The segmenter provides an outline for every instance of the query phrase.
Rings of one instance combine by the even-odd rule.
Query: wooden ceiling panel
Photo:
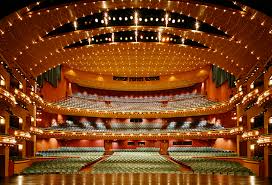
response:
[[[61,64],[65,64],[76,69],[93,73],[108,75],[143,76],[162,75],[167,75],[194,70],[209,64],[213,64],[217,65],[233,74],[237,77],[243,77],[257,64],[263,65],[272,54],[272,31],[270,31],[272,23],[271,18],[248,7],[242,7],[246,8],[246,12],[242,12],[202,5],[197,6],[193,3],[173,1],[163,2],[153,2],[144,0],[140,2],[132,1],[126,2],[118,1],[102,3],[103,2],[89,3],[78,3],[77,6],[71,5],[37,12],[28,13],[23,9],[4,18],[0,23],[0,52],[8,62],[16,62],[27,73],[34,77],[55,66]],[[108,44],[96,45],[92,47],[83,47],[75,49],[62,49],[66,46],[90,36],[124,30],[130,30],[135,28],[129,27],[102,28],[85,31],[78,31],[51,38],[43,38],[47,33],[64,24],[73,21],[77,18],[97,12],[112,9],[132,8],[145,7],[163,9],[173,12],[181,12],[186,15],[214,26],[222,30],[228,34],[230,38],[213,35],[201,32],[171,28],[161,28],[164,32],[179,35],[185,38],[193,40],[203,44],[209,47],[209,49],[197,49],[193,47],[181,47],[176,45],[152,43],[141,43],[137,44],[129,43]],[[159,30],[155,27],[137,27],[137,29],[150,30]]]

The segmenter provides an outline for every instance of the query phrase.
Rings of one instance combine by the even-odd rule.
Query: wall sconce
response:
[[[5,86],[6,82],[5,84],[5,78],[4,80],[3,76],[0,75],[0,86]]]
[[[250,150],[252,150],[252,152],[255,148],[255,144],[251,144],[250,146]]]
[[[0,125],[4,125],[5,123],[5,118],[1,116],[0,117]]]
[[[21,150],[23,149],[23,145],[22,144],[18,144],[18,149]]]
[[[239,87],[238,91],[241,92],[242,90],[242,86],[239,86]]]
[[[23,84],[21,83],[19,83],[19,89],[23,89]]]
[[[272,117],[270,117],[269,120],[269,124],[272,124]]]
[[[272,86],[272,75],[269,79],[268,85],[271,86]]]

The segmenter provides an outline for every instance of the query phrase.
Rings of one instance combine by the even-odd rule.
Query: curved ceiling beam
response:
[[[175,44],[179,45],[188,46],[199,48],[208,48],[208,47],[198,42],[183,38],[177,35],[163,33],[159,31],[140,31],[136,29],[136,30],[127,31],[111,32],[98,35],[86,38],[81,40],[77,42],[70,43],[70,44],[65,46],[64,49],[73,48],[84,47],[99,44],[108,44],[130,42],[141,42],[160,43]]]
[[[135,26],[136,28],[139,26],[149,26],[166,27],[198,31],[223,37],[229,37],[224,31],[220,30],[215,27],[201,21],[199,21],[192,17],[187,16],[181,13],[168,12],[162,9],[138,8],[133,9],[131,8],[124,9],[118,9],[106,11],[101,12],[83,16],[78,18],[72,22],[65,24],[56,28],[45,35],[44,37],[53,37],[65,34],[79,30],[90,30],[99,28],[119,26]]]
[[[65,6],[74,5],[72,6],[77,6],[78,4],[82,4],[86,5],[93,4],[101,2],[102,1],[95,0],[91,1],[83,0],[67,0],[49,1],[47,0],[43,1],[44,2],[33,4],[31,7],[30,12],[37,12],[55,8],[59,8]],[[197,5],[202,5],[214,7],[221,9],[227,9],[233,11],[243,11],[243,10],[240,6],[235,3],[231,1],[219,0],[183,0],[179,2],[188,3],[192,3]]]

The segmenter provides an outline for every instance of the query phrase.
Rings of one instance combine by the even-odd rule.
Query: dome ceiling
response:
[[[265,65],[272,53],[272,21],[268,15],[241,4],[221,0],[214,4],[210,4],[203,1],[159,1],[147,0],[135,1],[116,0],[112,1],[59,1],[59,3],[48,6],[48,1],[31,4],[3,18],[0,23],[0,52],[9,64],[14,64],[31,77],[35,77],[57,65],[63,64],[74,69],[101,75],[144,77],[176,74],[199,69],[212,64],[216,65],[233,74],[238,78],[244,78],[250,71]]]

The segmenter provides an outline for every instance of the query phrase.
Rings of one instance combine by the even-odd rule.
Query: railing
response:
[[[245,106],[246,105],[258,97],[259,93],[259,89],[256,89],[252,91],[245,96],[244,96],[242,100],[242,104]]]
[[[263,146],[272,146],[272,135],[261,135],[257,141],[258,145]]]
[[[28,96],[24,93],[17,89],[14,90],[14,91],[16,98],[17,98],[22,101],[28,104],[31,104],[32,102],[29,96]]]
[[[0,99],[2,99],[6,102],[10,104],[8,105],[15,106],[17,103],[15,97],[9,92],[2,87],[0,85]]]
[[[247,131],[243,133],[242,138],[242,139],[247,140],[257,140],[259,138],[260,132],[259,130],[249,130],[251,131]]]
[[[103,117],[107,117],[111,118],[112,117],[127,118],[132,116],[136,116],[140,118],[155,118],[159,117],[163,118],[174,117],[185,116],[204,115],[227,112],[232,109],[234,105],[240,101],[243,95],[243,92],[241,92],[232,97],[229,101],[222,102],[215,105],[205,107],[201,107],[186,109],[175,110],[155,111],[139,111],[135,110],[131,111],[114,111],[102,110],[98,110],[83,108],[78,108],[56,105],[53,103],[46,102],[38,95],[32,92],[31,91],[31,96],[32,100],[39,104],[42,108],[48,112],[55,113],[70,115],[85,116]]]
[[[269,101],[271,101],[272,93],[272,89],[270,89],[265,91],[258,97],[257,104],[259,106],[261,106],[265,103]]]
[[[238,135],[230,131],[233,129],[210,130],[200,131],[190,131],[192,132],[184,131],[176,131],[178,130],[173,131],[165,130],[167,131],[153,133],[147,132],[133,132],[127,133],[129,132],[124,132],[108,130],[96,130],[76,131],[70,130],[68,131],[55,129],[51,129],[49,130],[37,128],[38,129],[43,130],[43,132],[38,133],[38,137],[43,138],[48,138],[52,137],[57,138],[75,138],[98,139],[105,139],[109,138],[120,139],[127,139],[125,138],[134,139],[178,139],[201,138],[215,138],[229,136]],[[33,135],[36,132],[32,132]],[[32,130],[36,129],[34,128],[34,126]]]
[[[25,131],[19,130],[15,130],[14,133],[15,139],[22,140],[27,140],[31,139],[31,137],[30,133]]]
[[[16,143],[15,137],[14,136],[4,135],[0,135],[0,146],[14,146]]]

